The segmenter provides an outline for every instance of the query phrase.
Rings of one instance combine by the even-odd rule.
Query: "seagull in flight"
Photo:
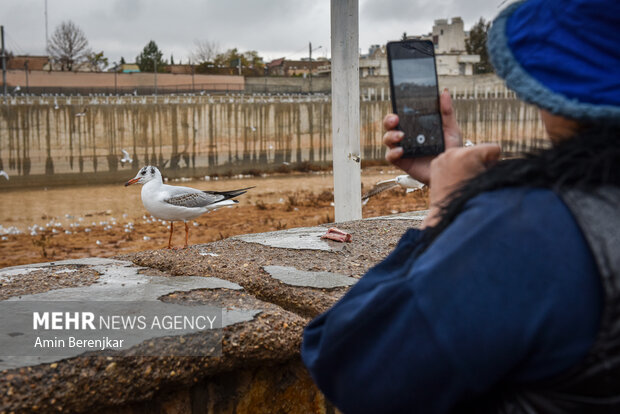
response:
[[[125,165],[125,163],[133,163],[133,159],[131,158],[129,153],[126,150],[122,149],[121,149],[123,156],[120,161],[122,165]]]
[[[3,170],[0,170],[0,176],[2,176],[6,178],[6,180],[9,180],[9,176],[8,173]]]
[[[172,249],[173,221],[185,221],[185,249],[188,245],[189,229],[187,221],[194,219],[207,212],[220,207],[237,203],[233,198],[243,194],[252,187],[229,191],[204,191],[188,187],[167,185],[163,183],[162,177],[158,168],[154,166],[146,166],[141,168],[135,177],[124,184],[128,186],[136,183],[143,184],[141,195],[142,201],[144,206],[150,214],[159,219],[171,221],[168,248]]]
[[[396,177],[392,179],[382,181],[377,183],[372,189],[362,196],[362,200],[363,204],[366,204],[370,198],[382,192],[395,187],[399,186],[406,189],[408,193],[422,188],[424,184],[414,179],[408,174],[404,174]]]

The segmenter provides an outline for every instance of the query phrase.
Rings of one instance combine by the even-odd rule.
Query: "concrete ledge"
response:
[[[328,413],[334,411],[314,386],[299,360],[302,329],[309,320],[335,303],[359,277],[391,251],[403,233],[421,221],[420,213],[338,224],[338,227],[352,234],[352,243],[341,243],[320,241],[321,228],[278,232],[241,239],[234,238],[192,247],[181,251],[158,250],[126,255],[117,260],[95,259],[23,266],[0,270],[0,296],[5,288],[30,275],[59,279],[82,272],[89,277],[82,285],[79,279],[70,287],[52,283],[30,295],[20,291],[7,291],[8,300],[16,301],[37,298],[69,300],[74,295],[111,300],[126,299],[130,301],[145,295],[169,305],[209,305],[240,313],[252,311],[249,317],[238,319],[221,330],[221,356],[201,357],[122,356],[108,350],[47,361],[21,360],[17,357],[0,362],[8,367],[0,377],[0,412],[6,412],[197,413],[242,413],[273,412]],[[205,337],[194,334],[178,338],[152,338],[138,346],[202,346]],[[334,248],[316,250],[298,246],[289,238],[292,234],[324,243]],[[283,247],[272,247],[269,241],[280,236],[290,241]]]

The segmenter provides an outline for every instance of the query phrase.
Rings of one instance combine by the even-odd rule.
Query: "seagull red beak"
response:
[[[139,178],[134,178],[130,180],[125,183],[125,186],[130,186],[128,185],[134,184],[139,181]]]

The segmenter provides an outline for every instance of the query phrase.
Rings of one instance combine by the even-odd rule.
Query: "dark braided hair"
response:
[[[446,203],[440,207],[440,221],[433,227],[427,229],[421,241],[422,248],[418,249],[419,255],[449,226],[464,209],[468,201],[481,193],[509,187],[523,187],[546,188],[556,192],[570,188],[586,190],[602,185],[612,185],[620,187],[620,128],[616,126],[591,126],[583,128],[573,138],[563,140],[551,148],[525,154],[523,158],[511,159],[499,162],[484,172],[466,182],[450,195]]]

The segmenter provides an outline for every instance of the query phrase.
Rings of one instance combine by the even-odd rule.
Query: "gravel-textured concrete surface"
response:
[[[140,266],[157,269],[173,276],[192,275],[215,276],[239,284],[248,292],[265,301],[273,303],[304,317],[313,317],[329,308],[347,291],[348,287],[338,287],[330,289],[292,286],[273,278],[263,267],[268,266],[292,266],[300,271],[321,272],[331,272],[358,279],[372,266],[385,257],[396,245],[402,234],[408,229],[420,223],[419,215],[396,220],[386,219],[367,220],[339,223],[337,227],[352,234],[352,242],[348,243],[328,242],[338,245],[338,250],[324,250],[269,247],[254,240],[245,242],[235,238],[227,239],[203,245],[196,245],[181,251],[160,250],[143,252],[122,256],[123,260],[129,260]],[[319,239],[322,233],[310,228],[314,238]],[[324,232],[330,227],[325,225]]]
[[[20,268],[4,269],[0,274],[0,300],[5,300],[9,298],[46,292],[57,289],[80,287],[88,286],[96,282],[99,278],[98,272],[86,266],[80,265],[62,265],[58,266],[51,266],[47,269],[33,267],[29,268]]]
[[[39,266],[5,269],[8,273],[0,273],[0,298],[18,299],[18,295],[26,295],[61,298],[69,291],[99,295],[109,291],[108,299],[148,294],[159,298],[162,302],[189,305],[208,304],[230,310],[261,310],[252,319],[222,328],[221,340],[222,352],[221,357],[174,357],[118,356],[108,351],[92,353],[50,363],[5,370],[0,377],[0,412],[90,412],[97,408],[133,404],[150,399],[163,390],[180,389],[224,373],[283,363],[298,358],[303,328],[310,318],[331,307],[349,288],[332,284],[293,283],[289,280],[279,280],[267,271],[275,266],[296,268],[297,276],[304,275],[316,282],[318,276],[328,272],[353,282],[391,251],[405,231],[420,222],[420,215],[395,219],[387,218],[337,224],[339,228],[350,233],[354,239],[351,243],[321,242],[335,247],[327,249],[292,248],[289,234],[289,247],[275,247],[259,243],[255,240],[227,239],[178,251],[160,250],[125,255],[112,263],[96,259],[90,262],[55,263],[46,271]],[[199,333],[179,337],[157,338],[143,342],[139,347],[162,347],[175,348],[210,346]],[[62,280],[71,280],[72,274],[85,274],[69,284],[51,282],[42,289],[29,288],[22,292],[15,291],[17,278],[26,281],[29,277],[44,278],[43,271],[51,281],[55,270]],[[311,243],[320,237],[322,230],[314,228],[307,232],[297,232],[297,238]],[[105,290],[98,290],[109,281],[115,281]],[[265,239],[277,238],[277,234],[270,234]]]
[[[167,302],[183,303],[187,302],[220,303],[232,308],[247,309],[261,308],[261,312],[253,320],[223,328],[221,341],[222,357],[179,357],[129,356],[119,357],[107,352],[99,352],[51,363],[3,371],[0,377],[0,412],[91,412],[96,408],[147,400],[153,397],[159,390],[185,387],[210,376],[259,365],[265,366],[290,360],[298,354],[302,329],[307,321],[276,306],[258,300],[242,291],[222,289],[172,293],[161,299]],[[141,346],[147,347],[197,347],[206,346],[200,335],[189,336],[148,341]]]

